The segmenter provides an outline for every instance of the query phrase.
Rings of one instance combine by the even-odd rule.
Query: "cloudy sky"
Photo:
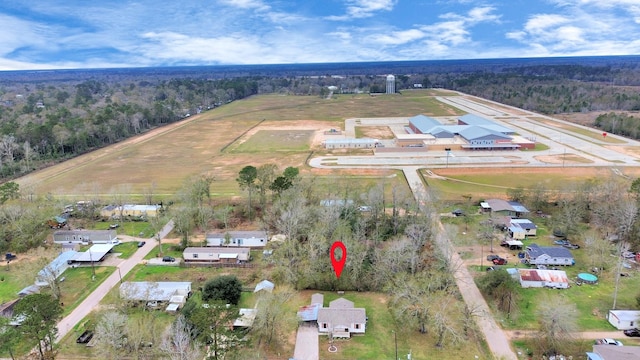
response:
[[[1,0],[0,6],[0,70],[71,68],[171,66],[182,65],[255,64],[456,59],[640,54],[640,0],[270,0],[106,0],[98,1],[76,0]]]

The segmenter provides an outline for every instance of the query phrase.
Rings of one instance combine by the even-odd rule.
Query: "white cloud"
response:
[[[260,0],[218,0],[223,4],[244,9],[251,9],[268,10],[270,7]]]
[[[346,5],[346,14],[337,16],[330,16],[325,19],[329,20],[342,21],[353,19],[365,18],[373,16],[378,12],[385,11],[392,11],[398,0],[345,0]]]
[[[426,35],[422,31],[415,29],[409,29],[411,30],[397,31],[392,32],[389,34],[380,34],[372,36],[373,41],[380,44],[395,45],[399,45],[414,41],[422,38]]]

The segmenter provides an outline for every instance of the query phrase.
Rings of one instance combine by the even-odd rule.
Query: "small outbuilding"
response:
[[[262,291],[271,292],[274,290],[275,286],[275,284],[267,280],[263,280],[257,284],[254,290],[254,294],[255,293]]]
[[[610,310],[607,317],[610,324],[614,326],[617,330],[625,330],[637,328],[640,328],[640,310]]]

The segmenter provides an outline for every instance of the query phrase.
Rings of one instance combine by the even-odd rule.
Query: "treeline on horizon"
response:
[[[636,138],[640,135],[640,120],[628,115],[622,120],[616,111],[640,111],[640,97],[636,87],[640,85],[640,69],[637,61],[622,57],[608,62],[598,58],[580,63],[553,61],[546,65],[543,60],[515,61],[457,61],[433,63],[408,62],[349,65],[342,72],[336,64],[301,65],[281,66],[271,73],[265,72],[266,67],[230,67],[223,72],[212,72],[210,67],[199,68],[138,69],[35,72],[15,72],[0,75],[0,178],[6,180],[72,157],[115,143],[157,127],[178,121],[186,117],[251,95],[275,93],[311,96],[325,96],[328,92],[327,86],[337,86],[337,93],[376,93],[385,91],[385,74],[395,73],[397,91],[413,89],[415,85],[456,90],[539,113],[551,114],[596,111],[611,112],[600,116],[594,124],[606,131]],[[352,74],[357,71],[363,75],[331,76],[335,74]]]

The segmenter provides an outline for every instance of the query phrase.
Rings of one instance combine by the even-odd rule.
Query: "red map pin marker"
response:
[[[332,244],[330,252],[332,265],[336,274],[337,278],[339,279],[347,258],[347,253],[345,245],[341,241],[337,241]],[[342,253],[341,259],[337,260],[335,256],[335,252],[336,248],[340,248]]]

